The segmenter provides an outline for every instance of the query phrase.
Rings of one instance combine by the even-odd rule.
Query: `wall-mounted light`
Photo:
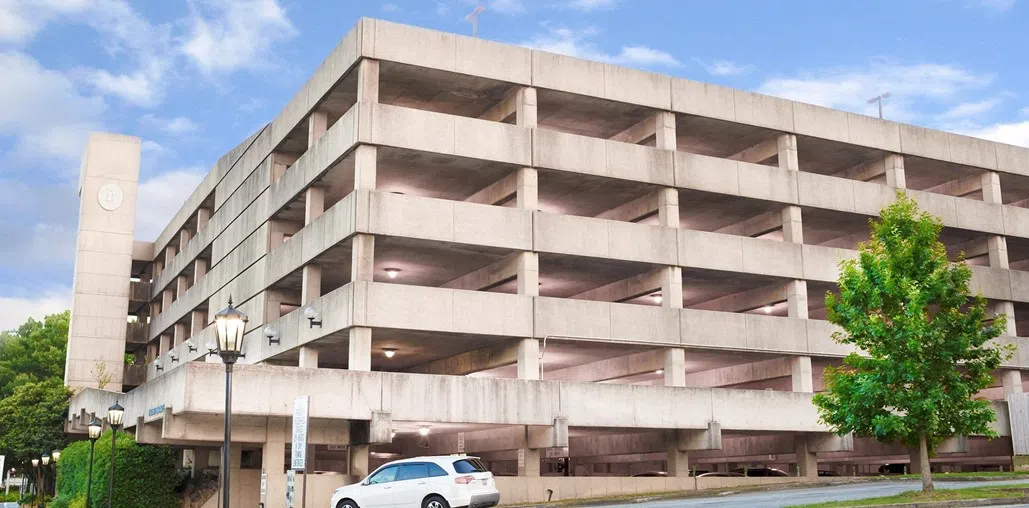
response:
[[[155,360],[154,363],[155,367],[158,372],[163,371],[164,369],[160,360]]]
[[[268,345],[279,345],[280,341],[277,330],[270,326],[266,326],[263,331],[264,334],[268,341]]]
[[[662,303],[663,299],[663,297],[661,293],[655,293],[650,295],[650,297],[654,302],[658,304]]]
[[[198,349],[194,344],[192,340],[186,342],[187,346],[188,352],[196,352]]]
[[[767,314],[770,314],[773,310],[773,309],[772,305],[767,305],[763,307],[763,312]]]
[[[304,310],[304,316],[309,322],[309,327],[312,328],[316,326],[321,328],[322,324],[321,317],[317,309],[312,306],[307,306]]]
[[[392,358],[394,357],[396,353],[396,349],[392,348],[384,348],[383,352],[386,358]]]
[[[217,344],[213,342],[208,342],[206,345],[207,352],[207,356],[213,355],[217,355],[218,353]]]
[[[396,279],[399,274],[402,270],[395,268],[386,268],[384,271],[390,279]]]
[[[170,352],[169,355],[170,358],[173,363],[177,363],[179,360],[178,355],[174,352]]]
[[[424,426],[420,426],[418,431],[421,436],[428,436],[430,432],[430,427],[428,426],[422,425]]]
[[[395,440],[397,432],[394,430],[392,431],[391,432],[391,441],[394,440]]]

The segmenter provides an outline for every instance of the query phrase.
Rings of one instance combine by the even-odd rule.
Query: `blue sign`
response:
[[[164,414],[165,409],[165,405],[161,404],[163,405],[153,407],[149,409],[148,408],[147,417],[152,417]]]

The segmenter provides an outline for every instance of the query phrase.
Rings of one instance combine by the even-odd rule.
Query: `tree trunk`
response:
[[[922,486],[923,493],[932,493],[934,489],[931,474],[926,435],[922,434],[919,441],[919,459],[921,472]]]

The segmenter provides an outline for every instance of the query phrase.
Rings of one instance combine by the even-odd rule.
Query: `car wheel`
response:
[[[449,505],[445,499],[439,496],[429,496],[424,500],[422,504],[422,508],[450,508]]]
[[[336,508],[359,508],[357,504],[353,501],[348,499],[343,499],[345,500],[341,500],[337,505]]]

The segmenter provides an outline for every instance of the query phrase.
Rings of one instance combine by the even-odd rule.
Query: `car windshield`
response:
[[[456,472],[460,474],[477,473],[487,472],[487,470],[480,460],[473,458],[469,458],[456,461],[453,464]]]

